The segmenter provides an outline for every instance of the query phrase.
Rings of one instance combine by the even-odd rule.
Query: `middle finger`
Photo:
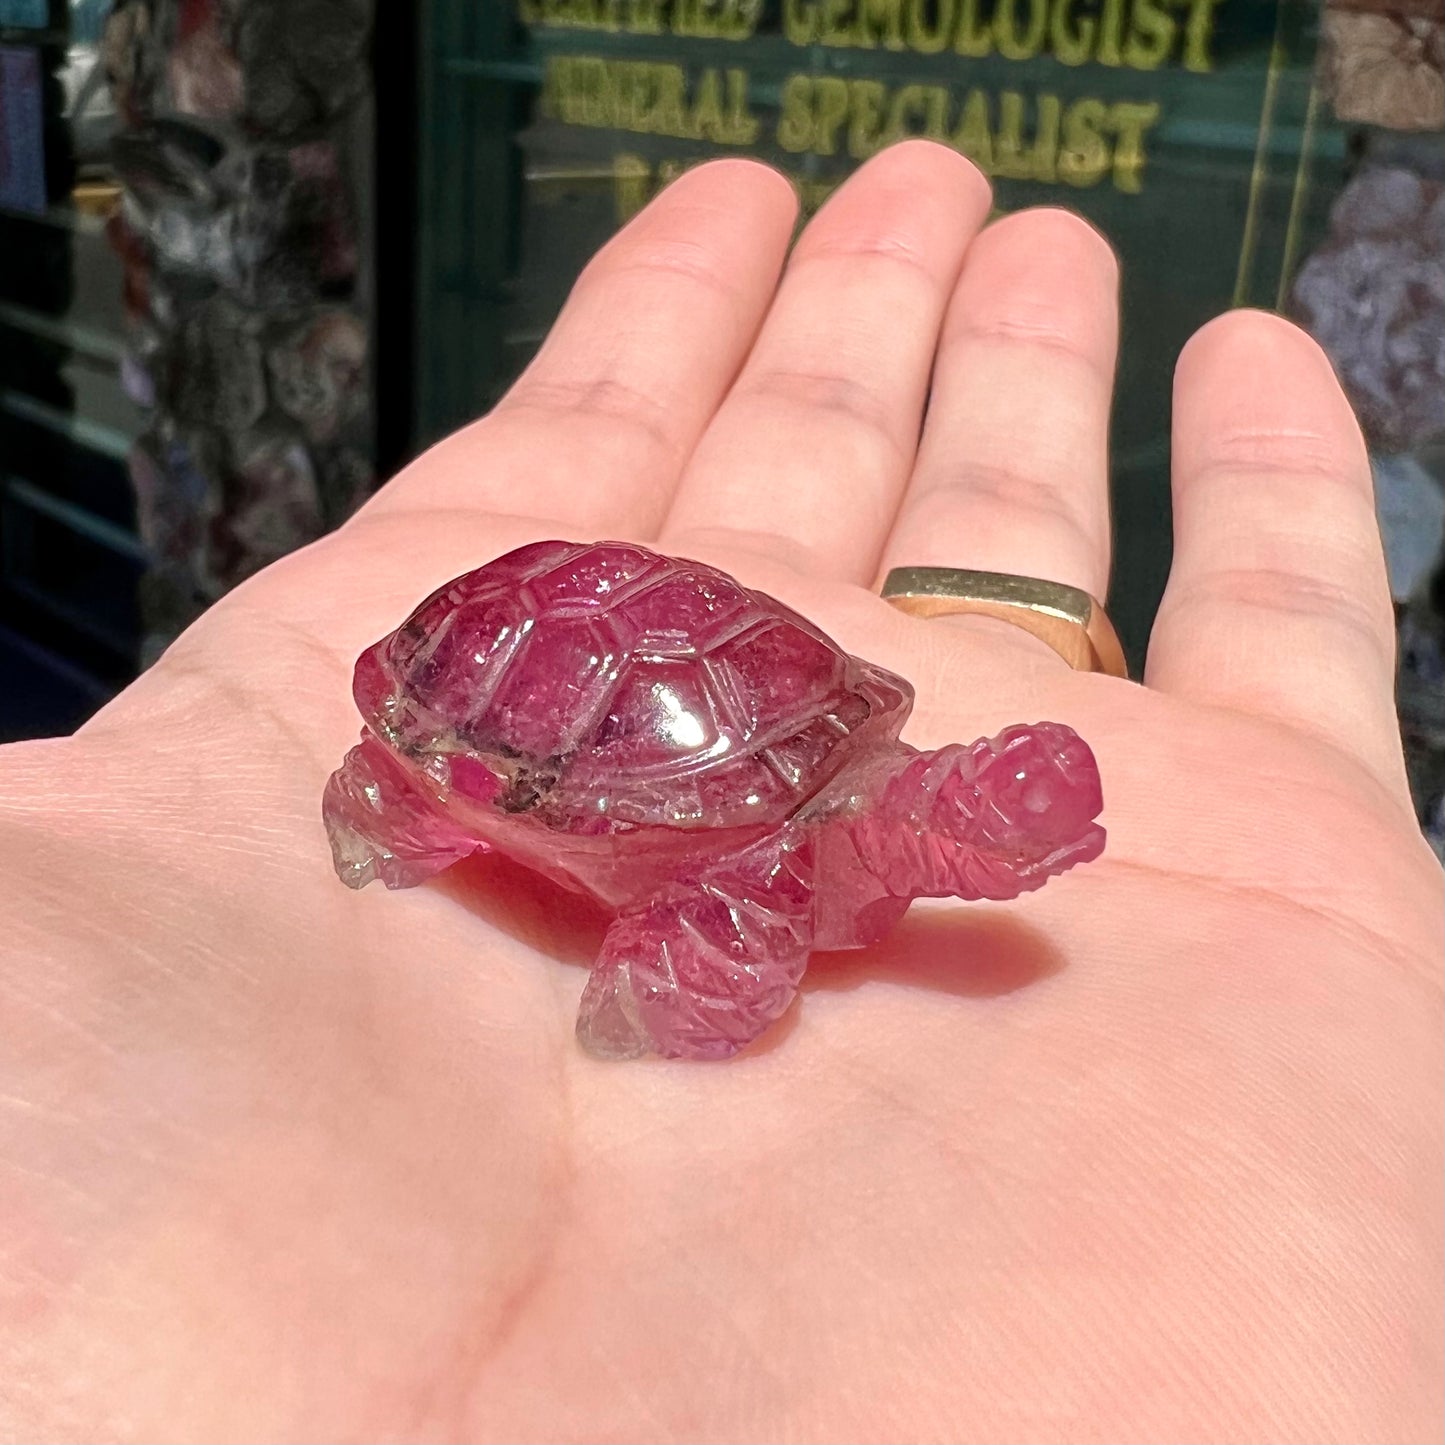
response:
[[[815,575],[867,581],[913,461],[940,322],[967,248],[989,209],[989,185],[968,161],[939,145],[918,141],[895,146],[863,167],[835,194],[803,234],[753,351],[684,473],[661,539],[669,552],[736,555],[739,550],[773,555]]]

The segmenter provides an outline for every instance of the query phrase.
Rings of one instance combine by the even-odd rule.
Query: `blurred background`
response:
[[[0,740],[68,733],[141,670],[204,608],[259,567],[340,523],[371,489],[429,443],[492,404],[529,359],[590,252],[682,168],[716,154],[756,154],[789,172],[810,211],[859,163],[895,138],[927,134],[967,153],[994,177],[998,207],[1071,205],[1107,233],[1124,260],[1124,353],[1114,426],[1118,585],[1110,605],[1137,666],[1169,564],[1168,397],[1173,358],[1192,329],[1231,304],[1276,308],[1306,325],[1329,350],[1367,429],[1397,605],[1402,719],[1421,818],[1438,851],[1445,836],[1445,0],[417,0],[0,0]]]

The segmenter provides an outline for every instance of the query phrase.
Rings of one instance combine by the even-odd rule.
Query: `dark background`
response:
[[[1065,66],[1046,54],[1021,62],[789,45],[780,32],[780,0],[770,0],[753,39],[731,42],[522,27],[508,5],[436,0],[422,5],[379,5],[371,61],[376,99],[375,230],[362,239],[374,280],[375,434],[378,475],[386,476],[424,445],[487,408],[532,355],[585,259],[619,224],[614,161],[621,154],[676,166],[729,150],[686,141],[564,125],[541,114],[537,99],[549,55],[593,55],[746,68],[754,109],[765,120],[755,153],[818,182],[841,180],[851,161],[786,154],[771,144],[778,88],[790,72],[1057,94],[1160,102],[1141,193],[998,180],[999,207],[1062,203],[1080,210],[1110,238],[1124,259],[1123,356],[1114,430],[1118,578],[1111,608],[1137,665],[1171,552],[1167,474],[1168,398],[1173,359],[1192,329],[1233,302],[1280,305],[1292,270],[1318,237],[1351,161],[1343,134],[1312,101],[1315,7],[1295,0],[1220,0],[1211,74]],[[102,5],[52,0],[46,31],[0,30],[0,42],[38,45],[47,74],[45,142],[51,201],[42,215],[0,211],[0,738],[69,732],[142,666],[146,550],[138,540],[125,456],[146,420],[121,392],[123,272],[103,233],[109,128],[104,91],[76,116],[75,95],[93,66]]]

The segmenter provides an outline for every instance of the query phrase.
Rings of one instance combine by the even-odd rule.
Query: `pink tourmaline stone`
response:
[[[478,850],[498,849],[571,890],[592,895],[616,914],[583,996],[577,1032],[588,1050],[606,1056],[728,1057],[754,1039],[791,1004],[813,949],[863,947],[886,935],[916,896],[1011,899],[1103,850],[1099,773],[1087,744],[1062,724],[1011,727],[997,738],[923,754],[898,741],[913,700],[907,682],[843,651],[804,618],[714,569],[627,544],[544,542],[527,546],[450,583],[357,661],[354,695],[365,722],[362,740],[327,785],[323,806],[338,875],[351,886],[412,887]]]

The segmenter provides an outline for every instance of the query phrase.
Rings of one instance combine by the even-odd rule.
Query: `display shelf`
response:
[[[18,597],[86,639],[118,657],[132,657],[135,651],[135,641],[128,633],[110,624],[105,614],[92,606],[78,604],[22,578],[13,578],[6,584]]]
[[[0,25],[0,44],[13,45],[26,45],[38,47],[68,47],[71,39],[65,29],[52,28],[32,28],[10,25]]]
[[[66,412],[13,389],[0,390],[0,410],[17,419],[30,422],[110,459],[123,463],[127,460],[134,440],[117,429]]]
[[[0,299],[0,325],[61,345],[69,347],[93,360],[118,366],[125,349],[122,338],[97,328],[63,317],[50,316]]]
[[[47,0],[46,6],[1,5],[0,44],[38,53],[43,194],[14,191],[0,208],[0,250],[7,260],[0,294],[0,663],[0,734],[10,737],[69,731],[134,674],[140,648],[136,592],[148,555],[134,528],[135,507],[126,462],[143,421],[123,391],[120,370],[125,351],[122,266],[106,238],[120,195],[107,163],[110,111],[90,104],[102,90],[96,45],[108,6],[97,0]],[[12,105],[6,141],[36,141],[30,110]],[[12,23],[21,20],[45,20],[44,27]]]
[[[6,604],[4,622],[42,646],[83,663],[88,650],[94,661],[86,668],[97,676],[121,676],[134,667],[140,645],[136,590],[148,558],[133,535],[58,499],[27,479],[10,477],[0,489],[0,535],[3,539],[3,572],[0,576],[0,594]],[[79,650],[64,641],[67,635],[83,644]],[[25,613],[25,626],[16,614]]]
[[[66,206],[53,206],[43,211],[31,211],[0,205],[0,219],[44,225],[78,234],[96,236],[103,235],[106,227],[106,217]]]
[[[149,551],[134,532],[78,506],[26,479],[12,476],[6,479],[0,489],[6,498],[43,515],[105,549],[143,565],[149,562]]]

